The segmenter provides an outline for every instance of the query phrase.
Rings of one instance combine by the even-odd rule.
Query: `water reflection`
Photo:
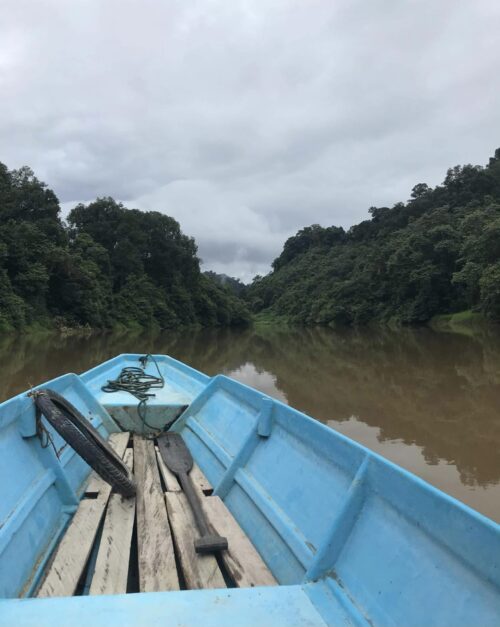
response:
[[[224,372],[324,421],[332,421],[335,428],[372,448],[490,516],[500,521],[500,333],[491,327],[473,336],[437,333],[427,329],[392,331],[371,330],[336,332],[324,329],[264,329],[204,330],[198,332],[131,335],[102,335],[85,338],[68,337],[4,338],[0,343],[3,371],[0,383],[0,395],[3,399],[39,382],[68,371],[80,372],[120,352],[148,352],[167,353],[210,374]]]
[[[255,388],[279,400],[284,403],[288,403],[287,398],[283,391],[278,388],[276,377],[271,373],[267,371],[257,369],[255,365],[247,362],[238,368],[231,370],[224,369],[223,373],[245,384]]]

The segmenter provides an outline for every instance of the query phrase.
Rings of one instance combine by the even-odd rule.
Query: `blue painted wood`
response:
[[[369,459],[368,455],[362,463],[353,480],[345,500],[337,515],[333,520],[331,528],[327,534],[323,543],[317,552],[306,573],[306,580],[315,580],[329,575],[347,540],[361,510],[366,494],[366,479]]]
[[[269,437],[271,432],[272,424],[271,419],[273,404],[272,400],[264,397],[261,404],[261,409],[257,419],[256,429],[249,432],[246,438],[230,463],[226,462],[227,467],[223,477],[213,493],[223,499],[227,494],[231,486],[235,479],[236,471],[245,465],[260,442],[260,437]],[[212,450],[221,452],[212,440]],[[203,431],[197,428],[196,433],[203,439]],[[193,428],[196,424],[192,420],[187,424]]]
[[[240,469],[235,476],[236,481],[250,498],[265,517],[268,522],[277,532],[282,538],[304,568],[307,568],[311,562],[312,554],[311,548],[308,544],[307,539],[297,527],[292,519],[288,517],[285,511],[279,507],[268,492],[264,491],[259,483],[254,480],[248,473]]]
[[[179,429],[190,445],[196,437],[195,456],[202,470],[213,473],[212,460],[217,459],[217,472],[208,478],[224,487],[224,501],[254,543],[280,583],[289,584],[320,577],[327,583],[333,595],[357,624],[384,625],[426,625],[495,624],[500,612],[499,574],[500,570],[500,527],[467,507],[372,452],[275,400],[272,433],[256,445],[248,431],[248,420],[258,425],[256,410],[260,394],[238,383],[220,377],[212,381],[210,393],[188,411]],[[233,432],[221,434],[215,425],[224,425],[217,413],[236,405],[247,408],[238,449]],[[248,445],[252,453],[239,465],[238,457]],[[428,597],[441,606],[438,612],[425,602]],[[448,602],[442,590],[452,591],[454,602]]]
[[[19,530],[39,501],[50,487],[55,483],[56,478],[55,473],[50,468],[41,473],[19,500],[15,509],[5,521],[0,531],[0,556],[10,544],[14,536]]]
[[[62,515],[58,526],[53,534],[51,539],[48,544],[42,557],[37,563],[24,587],[22,593],[18,596],[27,598],[31,597],[35,592],[41,581],[45,568],[49,562],[53,551],[62,537],[70,521],[72,516],[76,510],[76,507],[62,507]]]
[[[155,429],[160,428],[176,419],[180,414],[209,382],[209,377],[170,357],[163,355],[154,355],[161,374],[164,378],[165,384],[163,388],[154,390],[154,395],[149,400],[147,406],[147,423]],[[133,395],[123,391],[110,393],[103,392],[101,388],[108,380],[116,378],[124,367],[143,367],[139,359],[145,355],[138,354],[122,354],[84,373],[81,377],[88,389],[94,395],[94,400],[102,404],[114,418],[128,430],[137,431],[150,431],[143,424],[141,419],[137,412],[137,400]],[[156,366],[150,358],[146,365],[146,372],[157,376]]]
[[[50,600],[0,601],[0,625],[54,625],[64,624],[149,625],[163,624],[167,615],[171,624],[240,626],[257,624],[290,625],[428,626],[497,625],[500,614],[500,526],[365,448],[295,410],[222,375],[209,378],[168,357],[158,356],[161,370],[170,379],[167,391],[154,402],[159,416],[173,408],[181,396],[189,405],[172,428],[183,436],[194,458],[256,547],[281,586],[266,589],[180,592]],[[30,595],[81,494],[90,469],[54,434],[58,457],[50,450],[41,448],[35,433],[31,399],[21,395],[0,406],[0,526],[0,596]],[[106,436],[119,428],[101,403],[100,387],[127,365],[137,365],[138,355],[122,355],[78,377],[70,374],[50,382],[52,387],[69,398]],[[123,399],[107,400],[108,406],[118,408]]]
[[[88,466],[64,441],[44,419],[44,425],[51,434],[57,454],[51,445],[43,448],[39,439],[34,433],[35,415],[33,400],[24,393],[0,404],[0,597],[10,597],[27,594],[33,587],[40,572],[40,565],[45,563],[64,529],[70,515],[75,511],[90,471]],[[104,437],[117,428],[104,408],[99,406],[78,376],[70,374],[48,382],[41,387],[49,387],[62,394],[82,412]]]
[[[268,437],[271,435],[272,425],[272,412],[274,404],[272,399],[266,398],[264,397],[262,400],[262,407],[258,418],[257,431],[258,435],[262,437]]]
[[[229,491],[235,479],[236,472],[243,466],[250,457],[257,446],[259,442],[259,434],[255,431],[251,431],[243,442],[241,448],[231,461],[225,468],[224,474],[213,493],[223,499]],[[202,439],[206,445],[207,444],[207,440],[203,438]]]
[[[283,627],[325,627],[328,623],[323,619],[310,600],[307,586],[283,587],[162,592],[111,596],[102,595],[73,597],[54,599],[0,601],[0,627],[89,627],[167,627],[236,627],[251,627],[262,626]],[[336,625],[348,625],[345,621]],[[342,612],[335,609],[342,617]]]

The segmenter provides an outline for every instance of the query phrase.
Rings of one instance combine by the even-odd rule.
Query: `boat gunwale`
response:
[[[306,419],[307,423],[315,429],[320,428],[326,434],[334,434],[337,439],[348,446],[353,446],[362,455],[357,466],[353,467],[355,471],[363,463],[365,456],[369,456],[383,465],[389,465],[395,472],[400,473],[423,487],[432,491],[445,498],[447,502],[472,515],[479,522],[487,525],[494,531],[500,531],[500,524],[461,501],[408,470],[362,444],[352,439],[315,418],[306,414],[283,402],[227,376],[220,374],[213,377],[210,382],[210,390],[206,387],[200,393],[176,420],[170,429],[178,433],[192,415],[190,410],[207,396],[206,392],[212,392],[219,382],[225,383],[224,388],[230,392],[233,385],[244,388],[246,392],[262,399],[271,400],[273,404],[278,406],[287,413],[292,413],[295,418]],[[245,397],[246,402],[256,409],[260,408],[260,403],[252,403]],[[285,425],[279,416],[275,416],[276,422],[285,428]],[[292,431],[293,435],[299,434]]]
[[[500,532],[500,524],[479,512],[420,477],[354,440],[312,417],[270,396],[225,375],[220,374],[213,377],[208,386],[204,388],[170,428],[178,432],[184,427],[190,428],[189,420],[196,420],[195,414],[208,398],[220,388],[240,398],[256,409],[261,406],[263,399],[270,399],[273,405],[282,411],[272,413],[274,421],[297,438],[299,434],[297,425],[306,423],[313,431],[322,430],[326,438],[314,438],[314,445],[323,444],[326,450],[329,441],[333,437],[351,450],[354,448],[360,455],[359,463],[351,469],[340,467],[350,474],[353,483],[357,471],[366,463],[374,468],[370,473],[367,468],[365,480],[371,489],[366,498],[377,496],[386,502],[401,516],[415,525],[433,541],[448,551],[468,568],[495,587],[500,587],[500,569],[493,568],[493,573],[482,569],[483,560],[479,565],[467,549],[467,555],[457,552],[450,540],[447,528],[440,530],[437,524],[428,524],[424,515],[416,516],[414,511],[403,508],[387,490],[380,490],[380,481],[373,477],[373,472],[380,469],[388,471],[401,480],[409,480],[415,487],[420,497],[427,497],[443,506],[460,513],[462,520],[471,519],[499,542]],[[195,434],[224,467],[224,476],[231,464],[227,465],[221,461],[227,454],[220,443],[211,438],[224,452],[222,456],[208,446],[206,441],[200,438],[201,425]],[[304,431],[300,431],[300,435],[304,437]],[[327,458],[327,450],[322,456]]]

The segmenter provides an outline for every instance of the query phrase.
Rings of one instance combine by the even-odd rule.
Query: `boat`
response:
[[[249,626],[483,627],[500,625],[500,526],[412,474],[312,418],[260,392],[223,375],[209,377],[166,355],[122,354],[82,374],[66,374],[0,404],[0,627],[119,626]],[[103,480],[37,409],[36,398],[49,389],[76,408],[133,472],[136,495],[124,497]],[[215,554],[198,555],[193,547],[194,519],[184,494],[156,445],[166,434],[179,433],[194,461],[191,479],[212,528],[229,539],[228,549]],[[143,403],[127,390],[105,391],[127,368],[140,368],[163,382]]]

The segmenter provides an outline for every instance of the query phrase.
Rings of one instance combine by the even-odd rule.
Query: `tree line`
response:
[[[415,186],[408,201],[398,203],[391,207],[373,207],[369,210],[371,217],[347,230],[334,226],[325,228],[318,225],[307,226],[287,240],[280,255],[274,260],[271,271],[266,277],[257,276],[244,294],[253,312],[264,312],[302,324],[365,324],[373,320],[394,321],[405,324],[425,323],[435,315],[469,310],[479,312],[493,320],[500,320],[500,148],[485,166],[466,165],[449,168],[442,184],[432,188],[423,182]]]
[[[175,219],[156,211],[145,212],[128,208],[108,197],[75,206],[63,222],[58,197],[26,167],[11,171],[0,162],[0,332],[32,326],[87,326],[104,329],[119,326],[173,328],[185,325],[224,326],[249,323],[250,311],[307,325],[363,325],[375,320],[413,324],[425,323],[435,315],[470,310],[500,322],[500,148],[485,166],[464,165],[449,169],[442,184],[432,188],[423,182],[414,187],[409,200],[390,207],[370,207],[370,218],[346,230],[341,227],[311,224],[286,241],[268,276],[257,276],[250,286],[244,286],[240,280],[210,272],[201,273],[195,240],[183,234]]]
[[[173,218],[156,211],[145,212],[127,208],[110,197],[100,198],[86,205],[80,204],[69,213],[66,223],[62,220],[59,202],[54,192],[38,179],[28,166],[12,171],[0,162],[0,331],[6,331],[34,326],[50,327],[87,325],[93,328],[112,328],[120,325],[167,328],[189,325],[220,326],[248,323],[250,315],[244,302],[200,272],[200,264],[194,239],[183,234],[178,223]]]

